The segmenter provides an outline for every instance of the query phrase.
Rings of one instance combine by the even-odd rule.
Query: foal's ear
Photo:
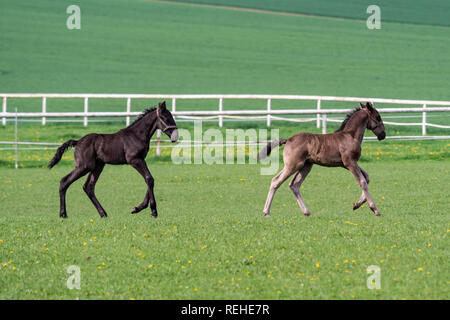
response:
[[[164,109],[166,109],[166,102],[164,101],[161,103],[159,103],[159,108]]]
[[[366,105],[365,105],[361,103],[360,104],[361,108],[366,108]]]
[[[370,110],[368,111],[373,111],[374,109],[373,104],[371,102],[367,102],[366,105],[366,107]]]

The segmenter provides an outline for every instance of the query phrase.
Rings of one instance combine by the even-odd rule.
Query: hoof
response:
[[[304,216],[311,216],[311,213],[309,212],[305,213],[304,212]]]
[[[354,203],[353,206],[353,210],[355,210],[359,208],[360,206],[359,207],[358,203]]]
[[[374,215],[377,216],[381,216],[381,213],[377,211],[378,212],[374,212]]]
[[[67,219],[68,218],[67,214],[65,215],[60,215],[60,218],[63,219]]]
[[[131,214],[135,214],[139,212],[140,210],[136,207],[134,207],[131,212]]]
[[[263,216],[268,217],[270,217],[270,213],[263,213]]]
[[[159,216],[157,215],[153,215],[152,213],[151,218],[157,219],[156,218]]]

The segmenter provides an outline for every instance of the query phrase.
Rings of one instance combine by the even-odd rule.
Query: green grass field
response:
[[[0,299],[450,299],[448,232],[450,228],[448,195],[450,150],[448,140],[421,141],[364,142],[360,164],[371,175],[370,191],[383,216],[375,218],[367,206],[353,213],[352,206],[361,193],[355,180],[345,169],[314,167],[301,192],[313,217],[304,218],[286,183],[276,194],[270,219],[261,215],[272,176],[260,175],[260,165],[173,165],[168,148],[156,159],[154,147],[146,159],[155,178],[159,218],[151,220],[149,209],[133,217],[130,212],[145,196],[145,181],[129,166],[107,166],[96,187],[97,196],[111,217],[102,220],[82,190],[83,178],[68,190],[68,220],[58,219],[58,181],[73,168],[73,151],[66,152],[60,165],[49,171],[45,167],[55,151],[19,151],[19,169],[14,169],[14,150],[0,150]],[[311,17],[261,13],[145,0],[119,0],[79,2],[82,13],[82,30],[66,30],[66,1],[1,1],[0,38],[0,93],[181,93],[306,94],[411,99],[450,100],[448,2],[436,1],[425,9],[420,1],[410,1],[406,9],[399,0],[380,5],[382,10],[382,30],[366,29],[366,2],[354,0],[341,6],[334,1],[239,1],[241,7],[315,15]],[[19,123],[19,141],[61,142],[93,132],[112,133],[123,127],[124,122],[101,123],[92,121],[86,128],[80,123]],[[287,138],[300,131],[321,132],[311,123],[272,122],[272,128],[280,130],[280,137]],[[82,111],[83,99],[49,99],[47,111]],[[91,99],[89,111],[125,111],[125,100]],[[8,99],[8,111],[40,111],[40,99]],[[178,101],[177,110],[217,109],[217,101]],[[67,266],[81,267],[81,291],[66,288]],[[381,290],[367,290],[367,266],[381,267]],[[265,108],[263,101],[225,101],[224,110]],[[224,129],[266,129],[265,122],[225,122]],[[387,135],[420,135],[421,127],[387,126]],[[310,102],[273,102],[273,108],[313,108]],[[14,125],[0,126],[0,141],[14,141]],[[158,102],[150,100],[133,100],[132,111],[139,111]],[[429,114],[431,123],[450,124],[448,114]],[[351,108],[357,105],[324,102],[323,108]],[[448,135],[448,129],[427,128],[428,135]],[[193,2],[237,6],[236,1],[204,1]],[[179,122],[179,127],[193,131],[191,123]],[[204,122],[205,129],[218,127],[216,122]],[[391,120],[420,122],[420,118]],[[329,124],[330,133],[338,124]]]
[[[175,2],[181,2],[197,4],[216,5],[242,8],[259,9],[280,12],[306,14],[342,18],[348,18],[366,20],[368,16],[365,11],[369,5],[378,5],[381,10],[383,21],[421,24],[442,25],[449,26],[448,13],[450,6],[448,1],[443,0],[433,1],[431,6],[426,2],[419,0],[411,0],[406,2],[401,0],[392,0],[388,2],[377,0],[353,0],[341,1],[319,0],[314,1],[302,0],[279,0],[275,1],[267,0],[169,0]]]
[[[52,0],[43,0],[38,2],[20,1],[2,3],[0,66],[0,87],[2,92],[185,93],[234,93],[307,94],[416,99],[449,100],[450,62],[448,56],[450,31],[449,27],[385,22],[381,30],[368,30],[364,21],[311,17],[298,17],[234,11],[146,1],[109,0],[107,7],[103,1],[95,0],[80,4],[82,12],[81,30],[68,30],[65,24],[68,16],[65,12],[68,3]],[[434,16],[442,13],[441,8],[432,6]],[[16,107],[25,112],[27,106],[19,102]],[[63,104],[58,110],[70,110]]]
[[[115,298],[126,299],[300,299],[325,298],[352,299],[440,299],[449,297],[448,260],[448,199],[441,187],[449,184],[448,162],[430,161],[403,161],[400,165],[392,162],[362,164],[371,176],[371,192],[383,216],[376,218],[366,206],[355,213],[350,208],[361,192],[353,178],[346,170],[315,167],[301,190],[313,216],[308,218],[302,216],[294,198],[286,184],[280,188],[273,203],[272,217],[264,218],[261,214],[271,177],[261,176],[257,165],[189,166],[159,165],[149,166],[156,180],[156,193],[160,217],[152,220],[149,209],[132,217],[130,209],[141,201],[145,193],[144,181],[131,167],[107,167],[97,185],[97,195],[111,217],[101,220],[82,190],[82,180],[76,182],[68,192],[68,220],[58,219],[58,180],[71,168],[60,165],[51,171],[44,169],[1,169],[2,209],[0,218],[1,236],[0,298],[5,299]],[[381,269],[381,290],[373,291],[366,288],[366,267],[377,264]],[[66,269],[70,264],[81,267],[81,290],[68,290]]]

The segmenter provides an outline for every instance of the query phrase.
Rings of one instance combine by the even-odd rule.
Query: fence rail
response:
[[[318,129],[328,121],[326,115],[346,113],[350,110],[342,109],[322,109],[322,101],[357,102],[370,101],[383,104],[420,105],[422,108],[384,108],[379,111],[383,113],[416,112],[422,112],[422,122],[407,124],[411,125],[422,126],[422,135],[426,136],[426,126],[448,129],[450,126],[427,123],[427,112],[449,112],[450,101],[416,100],[393,99],[350,97],[321,96],[309,95],[264,95],[242,94],[208,94],[202,95],[194,94],[113,94],[71,93],[67,94],[51,93],[0,93],[0,98],[3,98],[1,114],[2,124],[6,126],[6,119],[15,117],[24,118],[41,118],[42,124],[46,124],[47,118],[56,117],[81,117],[86,127],[90,117],[125,117],[127,126],[130,122],[130,117],[138,115],[140,112],[131,112],[131,99],[167,99],[172,101],[172,112],[177,118],[191,119],[201,116],[207,116],[211,119],[218,119],[219,127],[223,127],[223,118],[235,119],[246,116],[261,119],[263,115],[267,122],[267,126],[271,126],[271,120],[299,121],[294,119],[276,117],[276,115],[316,115],[315,120]],[[84,100],[84,112],[47,112],[47,99],[54,98],[79,98]],[[7,98],[42,98],[42,112],[12,113],[7,111]],[[126,112],[89,112],[89,99],[126,99]],[[218,111],[176,111],[176,103],[178,99],[190,100],[194,99],[203,100],[218,100]],[[223,101],[232,99],[255,100],[267,100],[266,110],[245,110],[223,111]],[[272,100],[316,101],[316,108],[308,110],[272,110]],[[400,125],[406,125],[403,123],[387,122],[387,124]],[[301,121],[313,121],[313,119],[304,119]],[[445,107],[437,110],[437,106]],[[326,131],[325,125],[322,131]]]
[[[15,118],[15,141],[0,141],[0,145],[7,145],[0,150],[15,150],[15,167],[18,168],[18,150],[46,150],[58,148],[59,143],[36,142],[19,142],[17,136],[17,122],[19,118],[39,118],[42,125],[46,125],[48,118],[82,118],[84,126],[88,125],[89,118],[114,117],[125,118],[126,124],[129,125],[131,118],[140,114],[140,112],[131,112],[132,99],[162,99],[171,101],[171,111],[176,119],[191,120],[201,119],[206,120],[217,120],[219,127],[223,126],[223,119],[242,119],[265,120],[269,128],[272,120],[277,120],[299,122],[316,122],[317,129],[322,127],[322,133],[327,133],[327,122],[341,122],[341,120],[328,118],[328,115],[348,113],[352,109],[323,109],[322,101],[351,102],[361,102],[370,101],[377,104],[377,109],[381,114],[392,113],[421,113],[421,122],[411,123],[384,121],[385,124],[404,126],[422,126],[422,136],[389,136],[388,139],[450,139],[450,135],[434,136],[426,136],[427,127],[450,129],[450,126],[430,123],[427,120],[427,114],[431,112],[450,112],[450,101],[413,100],[326,96],[294,95],[180,95],[150,94],[50,94],[40,93],[26,94],[0,93],[0,99],[2,99],[2,108],[0,115],[3,125],[7,125],[7,118]],[[83,112],[47,112],[47,101],[53,98],[78,98],[83,99]],[[34,112],[8,112],[8,100],[14,98],[42,98],[42,112]],[[89,112],[89,99],[126,99],[125,110],[121,112]],[[189,111],[176,111],[177,100],[189,100],[217,100],[217,110]],[[266,106],[265,110],[224,110],[224,100],[234,100],[266,100]],[[307,109],[288,109],[280,110],[271,108],[273,100],[311,101],[315,104],[315,108]],[[161,133],[158,129],[156,141],[156,152],[159,156],[161,147],[174,147],[160,144],[168,141],[161,140]],[[397,108],[380,108],[380,104],[396,104],[404,106]],[[310,118],[291,118],[281,117],[291,115],[305,116],[310,115],[315,116]],[[259,145],[264,142],[260,141],[250,143]],[[376,139],[373,137],[369,137],[364,140]],[[193,141],[183,141],[188,144]],[[242,142],[239,143],[249,144],[250,142]],[[201,141],[200,144],[209,144]],[[404,107],[405,105],[414,107]]]
[[[139,115],[141,112],[131,112],[131,105],[132,99],[166,99],[171,100],[171,112],[178,119],[209,119],[218,119],[219,127],[223,127],[223,118],[234,119],[266,119],[267,126],[271,126],[271,120],[298,121],[316,121],[317,128],[322,127],[322,132],[326,133],[327,122],[335,122],[340,121],[335,119],[327,119],[327,115],[334,114],[345,114],[352,109],[322,109],[322,101],[351,102],[358,102],[369,101],[379,104],[390,104],[415,105],[420,107],[383,108],[377,107],[380,113],[422,113],[422,121],[418,123],[384,122],[387,124],[403,126],[422,126],[422,136],[425,136],[427,127],[450,129],[450,126],[435,124],[427,122],[427,112],[450,112],[450,101],[416,100],[351,97],[319,96],[311,95],[254,95],[242,94],[234,95],[230,94],[226,95],[208,94],[204,95],[190,94],[185,95],[181,94],[168,95],[162,94],[58,94],[36,93],[29,94],[23,93],[0,93],[0,97],[3,101],[0,117],[4,126],[7,118],[41,118],[42,124],[46,124],[48,118],[69,118],[76,117],[83,118],[83,123],[87,127],[89,118],[108,117],[125,117],[127,126],[130,122],[130,117]],[[47,100],[53,98],[79,98],[84,100],[84,112],[47,112]],[[42,112],[7,112],[7,98],[42,98]],[[89,112],[89,99],[126,99],[126,112]],[[181,99],[212,100],[218,100],[218,110],[192,111],[176,111],[176,102]],[[223,110],[223,100],[267,100],[266,110]],[[316,109],[303,109],[273,110],[272,105],[272,100],[311,101],[316,101]],[[315,115],[315,118],[302,119],[282,118],[281,115]]]

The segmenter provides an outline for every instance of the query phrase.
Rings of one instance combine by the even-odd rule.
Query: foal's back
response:
[[[346,152],[355,153],[360,152],[360,146],[354,144],[352,137],[344,132],[338,132],[327,134],[315,134],[307,132],[301,132],[287,140],[283,153],[284,162],[301,162],[306,161],[323,166],[336,167],[344,166],[342,157]]]
[[[125,164],[126,160],[124,147],[122,133],[121,135],[120,131],[112,134],[102,134],[92,133],[85,136],[78,141],[74,155],[76,163],[84,161],[88,166],[95,166],[95,161],[100,161],[109,164]]]

